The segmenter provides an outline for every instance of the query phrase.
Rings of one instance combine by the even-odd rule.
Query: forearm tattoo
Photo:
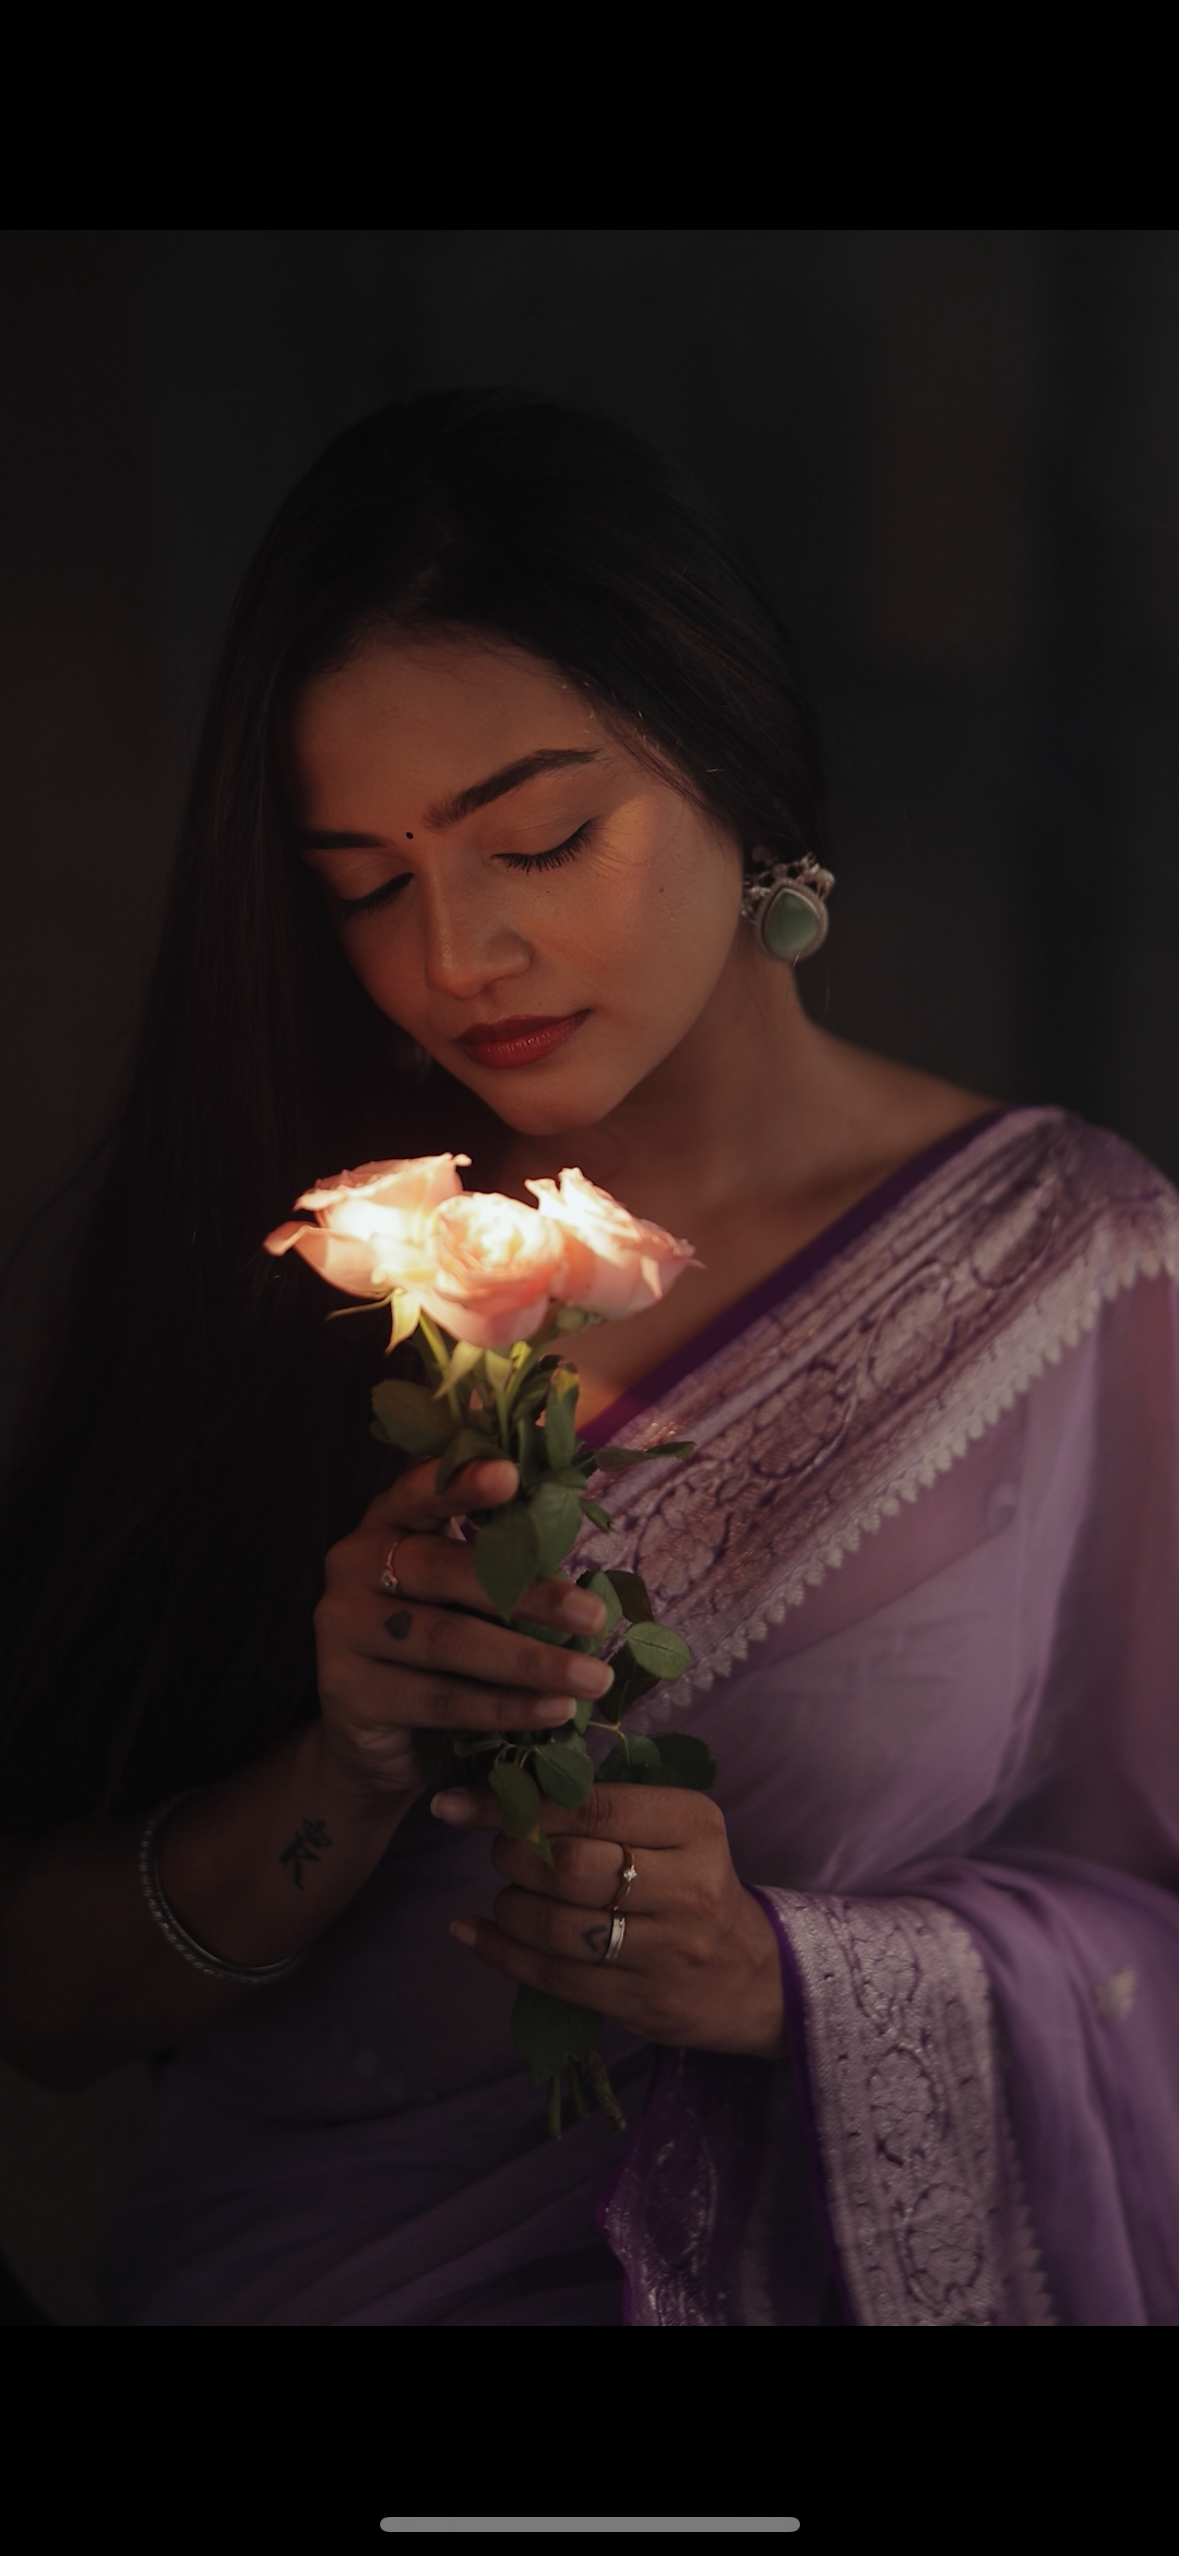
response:
[[[296,1835],[280,1855],[280,1865],[289,1866],[293,1885],[301,1889],[303,1885],[303,1868],[305,1863],[320,1861],[324,1849],[330,1848],[332,1842],[324,1820],[305,1817]]]

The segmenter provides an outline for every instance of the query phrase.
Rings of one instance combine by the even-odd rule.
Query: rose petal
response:
[[[290,1250],[300,1237],[310,1229],[300,1221],[288,1221],[272,1231],[265,1239],[263,1245],[264,1250],[273,1256],[281,1256]]]
[[[348,1294],[378,1300],[388,1292],[387,1285],[374,1278],[374,1255],[371,1245],[341,1238],[314,1226],[304,1225],[280,1227],[264,1246],[277,1254],[293,1248],[331,1285]]]
[[[547,1292],[528,1304],[513,1303],[495,1310],[458,1301],[427,1287],[419,1290],[419,1301],[427,1313],[456,1339],[481,1348],[509,1348],[515,1341],[531,1339],[542,1327],[548,1313],[551,1300]]]
[[[410,1212],[439,1204],[443,1198],[462,1193],[456,1167],[471,1162],[466,1154],[446,1154],[429,1157],[396,1159],[364,1165],[331,1177],[303,1194],[296,1203],[318,1213],[341,1203],[366,1198]]]

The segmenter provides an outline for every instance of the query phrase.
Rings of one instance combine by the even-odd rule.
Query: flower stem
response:
[[[550,2137],[559,2138],[562,2134],[561,2109],[561,2078],[559,2070],[549,2081],[548,2096],[548,2132]]]
[[[598,2050],[592,2050],[586,2055],[585,2065],[599,2102],[613,2128],[620,2131],[626,2130],[626,2123],[613,2092],[606,2067]]]
[[[448,1356],[444,1340],[430,1319],[423,1311],[419,1311],[418,1329],[428,1357],[440,1378],[447,1364]]]

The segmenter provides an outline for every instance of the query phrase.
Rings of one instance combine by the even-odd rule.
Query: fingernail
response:
[[[605,1620],[606,1610],[601,1600],[588,1591],[575,1591],[562,1600],[558,1613],[558,1622],[576,1632],[590,1634],[597,1632]]]
[[[442,1790],[433,1796],[430,1807],[435,1816],[453,1823],[469,1823],[475,1818],[477,1810],[476,1796],[472,1791],[460,1790]]]
[[[563,1698],[546,1698],[539,1701],[534,1708],[534,1717],[537,1722],[547,1725],[562,1725],[570,1719],[569,1700],[567,1696]]]
[[[605,1694],[613,1683],[613,1670],[602,1662],[586,1657],[574,1657],[569,1662],[566,1674],[569,1689],[583,1697],[597,1698]]]
[[[454,1938],[467,1947],[473,1947],[477,1941],[477,1929],[469,1920],[458,1919],[451,1923],[449,1931]]]

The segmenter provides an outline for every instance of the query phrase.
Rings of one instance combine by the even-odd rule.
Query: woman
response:
[[[1128,1149],[1049,1110],[1013,1111],[840,1045],[805,1017],[789,960],[824,924],[819,758],[775,621],[672,475],[621,429],[523,398],[449,393],[383,412],[334,444],[284,507],[244,587],[203,742],[144,1046],[81,1273],[64,1360],[9,1501],[15,1663],[5,1724],[4,2048],[35,2076],[73,2084],[135,2053],[171,2052],[153,2156],[110,2241],[110,2318],[136,2324],[1173,2323],[1179,2280],[1168,2099],[1179,2063],[1173,1719],[1176,1201]],[[512,1467],[471,1468],[440,1497],[429,1466],[385,1477],[363,1424],[381,1353],[374,1321],[327,1325],[316,1279],[257,1250],[300,1189],[341,1163],[464,1151],[474,1185],[511,1194],[570,1163],[694,1246],[700,1263],[658,1307],[579,1337],[583,1422],[638,1444],[691,1435],[692,1465],[640,1468],[577,1560],[633,1562],[694,1651],[692,1679],[649,1698],[628,1727],[679,1720],[716,1749],[716,1795],[601,1786],[586,1812],[547,1811],[553,1868],[502,1836],[486,1796],[423,1786],[415,1730],[554,1723],[609,1671],[490,1621],[456,1518],[512,1496]],[[598,2008],[631,2146],[596,2115],[546,2143],[534,2085],[511,2061],[506,2016],[521,1980]],[[562,1578],[528,1594],[534,1620],[592,1632],[597,1602]],[[602,1912],[622,1905],[620,1957],[602,1965]]]

